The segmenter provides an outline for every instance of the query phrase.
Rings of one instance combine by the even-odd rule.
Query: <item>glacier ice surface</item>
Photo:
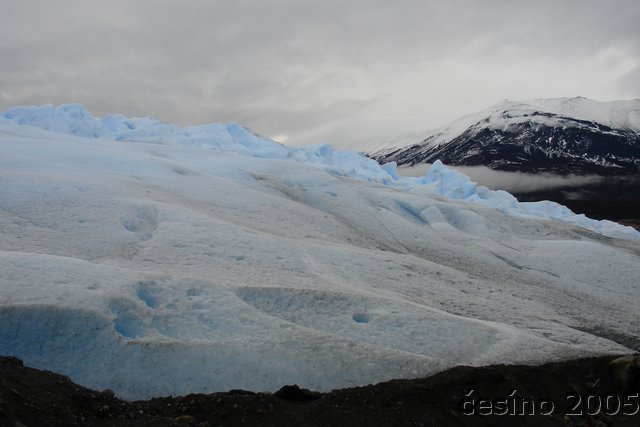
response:
[[[97,119],[79,105],[14,108],[0,115],[0,353],[20,356],[29,365],[63,372],[82,384],[99,389],[110,388],[126,399],[231,389],[274,390],[287,383],[323,390],[395,378],[422,376],[458,364],[525,363],[638,349],[640,294],[638,287],[640,242],[637,231],[611,222],[590,220],[552,202],[522,203],[506,192],[488,190],[438,162],[421,178],[399,176],[393,164],[381,165],[356,153],[335,150],[329,145],[290,148],[254,134],[242,126],[221,124],[183,128],[146,118],[132,119],[117,115]]]

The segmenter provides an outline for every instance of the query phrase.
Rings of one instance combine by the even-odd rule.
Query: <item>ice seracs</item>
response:
[[[640,272],[640,240],[634,230],[573,215],[558,205],[523,205],[507,193],[491,191],[438,163],[422,178],[403,178],[390,163],[382,166],[356,153],[333,150],[330,146],[288,147],[253,134],[238,125],[216,125],[182,129],[148,119],[95,119],[79,106],[14,109],[0,117],[0,352],[20,357],[29,365],[62,372],[81,384],[98,389],[110,388],[126,399],[240,388],[272,391],[291,383],[322,390],[401,377],[418,377],[458,364],[533,362],[603,353],[626,353],[639,348]]]
[[[288,147],[267,138],[262,137],[237,124],[215,124],[183,128],[148,118],[127,118],[121,115],[110,115],[99,119],[94,117],[80,104],[69,104],[56,107],[50,105],[38,107],[15,107],[4,113],[0,118],[5,121],[71,135],[91,138],[112,139],[118,141],[132,141],[199,145],[230,153],[239,153],[247,156],[277,159],[291,159],[326,171],[335,176],[342,176],[380,183],[401,189],[424,185],[448,197],[477,202],[500,209],[505,213],[566,221],[611,237],[640,237],[640,233],[633,229],[608,221],[597,221],[589,219],[582,215],[576,215],[565,207],[552,202],[520,203],[503,191],[492,191],[473,182],[463,174],[447,168],[438,160],[424,178],[401,177],[396,170],[396,162],[391,162],[381,165],[355,152],[334,150],[329,144],[305,147]],[[563,103],[558,100],[538,100],[537,102],[554,106],[559,111]],[[635,116],[630,116],[629,123],[636,123]],[[592,111],[585,107],[584,111]]]

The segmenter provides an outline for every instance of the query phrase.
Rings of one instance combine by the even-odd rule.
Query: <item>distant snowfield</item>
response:
[[[110,388],[123,398],[133,399],[240,388],[267,392],[292,383],[321,391],[397,378],[422,376],[459,364],[528,363],[605,353],[623,353],[640,345],[640,239],[633,229],[577,216],[552,203],[519,204],[507,193],[490,191],[474,185],[462,175],[436,164],[425,178],[405,178],[357,154],[334,151],[329,147],[289,148],[254,135],[236,124],[182,129],[144,119],[132,120],[117,116],[96,120],[78,106],[10,111],[0,118],[0,354],[16,355],[32,366],[62,372],[81,384],[98,389]]]

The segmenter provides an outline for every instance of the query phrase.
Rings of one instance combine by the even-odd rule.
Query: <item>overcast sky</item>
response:
[[[580,95],[601,100],[640,98],[640,0],[538,0],[416,1],[282,0],[50,0],[0,1],[0,112],[16,105],[80,102],[97,116],[117,112],[130,116],[148,116],[184,125],[218,122],[238,122],[261,134],[294,144],[331,143],[340,147],[355,147],[418,131],[426,131],[503,100]]]

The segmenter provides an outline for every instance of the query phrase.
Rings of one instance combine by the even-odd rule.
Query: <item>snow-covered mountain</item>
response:
[[[538,99],[519,102],[505,101],[479,113],[464,117],[446,127],[427,134],[425,138],[408,143],[390,144],[368,155],[381,162],[395,161],[399,165],[413,165],[421,163],[431,163],[439,159],[448,165],[483,165],[494,169],[510,171],[584,174],[588,173],[611,174],[640,174],[640,100],[600,102],[581,97],[572,98]]]
[[[241,126],[217,124],[183,129],[149,119],[95,118],[79,105],[16,108],[0,116],[0,354],[17,355],[29,365],[61,372],[80,383],[98,389],[111,388],[124,399],[232,389],[273,390],[290,383],[322,390],[401,377],[418,377],[458,364],[535,362],[604,353],[621,353],[640,348],[640,287],[640,232],[611,222],[590,220],[552,202],[520,203],[507,193],[490,191],[436,162],[423,178],[400,177],[392,165],[383,166],[356,153],[336,151],[327,145],[291,148],[255,135]]]

